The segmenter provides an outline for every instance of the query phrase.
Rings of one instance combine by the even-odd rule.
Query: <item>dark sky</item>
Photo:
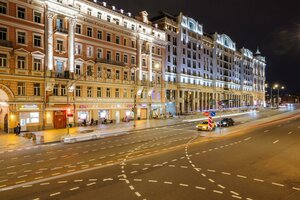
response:
[[[300,0],[205,0],[113,0],[105,1],[110,5],[115,5],[118,9],[123,9],[127,12],[137,13],[142,10],[146,10],[152,18],[157,15],[158,11],[164,11],[173,14],[179,13],[181,10],[184,14],[193,18],[203,25],[205,32],[211,33],[213,32],[224,33],[230,36],[232,40],[236,42],[237,47],[245,47],[251,50],[255,53],[257,46],[265,57],[266,55],[267,65],[266,75],[267,77],[267,83],[279,83],[287,88],[286,92],[295,93],[300,93]]]

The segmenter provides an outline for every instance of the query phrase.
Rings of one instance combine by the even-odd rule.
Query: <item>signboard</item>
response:
[[[216,116],[216,113],[214,112],[210,112],[210,114],[212,117]]]

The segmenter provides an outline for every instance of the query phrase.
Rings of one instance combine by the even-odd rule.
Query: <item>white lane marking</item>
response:
[[[27,175],[20,175],[22,176],[18,176],[17,178],[21,178],[29,176]]]
[[[77,190],[81,187],[75,187],[68,190],[72,191]]]
[[[213,191],[214,193],[223,194],[223,192],[222,191],[214,190]]]
[[[95,185],[96,183],[97,182],[94,182],[86,184],[88,186]]]
[[[40,198],[34,198],[36,199],[31,199],[34,200],[40,200]]]
[[[207,169],[207,171],[212,172],[216,172],[216,170]]]
[[[67,183],[69,181],[59,181],[56,183],[62,184],[63,183]]]
[[[187,187],[190,185],[186,184],[181,184],[183,183],[179,184],[180,186]]]
[[[226,172],[222,172],[222,174],[227,175],[231,175],[231,173]]]
[[[134,181],[139,182],[143,181],[141,180],[143,179],[134,179]]]
[[[264,182],[264,180],[255,178],[252,180],[260,182]]]
[[[54,193],[50,194],[51,197],[54,196],[61,194],[61,192],[56,192],[58,193]]]
[[[279,142],[279,140],[277,140],[272,143],[275,144]]]
[[[159,181],[155,180],[148,180],[148,182],[158,183],[157,182]]]
[[[2,182],[5,182],[9,180],[7,179],[3,179],[5,180],[0,180],[0,184]]]
[[[288,133],[289,135],[293,133],[293,131],[291,131]]]
[[[198,186],[195,186],[196,189],[205,190],[206,190],[206,188]]]
[[[219,187],[223,189],[225,189],[225,186],[218,184]]]
[[[131,185],[128,187],[132,190],[136,189]]]
[[[45,185],[49,185],[51,183],[47,182],[46,183],[42,183],[40,184],[41,186]]]
[[[168,184],[173,184],[173,182],[164,181],[166,182],[163,183]]]
[[[22,186],[22,188],[28,188],[33,186],[31,185],[26,185]]]
[[[242,197],[234,195],[232,195],[233,198],[242,199]]]
[[[247,137],[249,138],[243,139],[246,141],[251,139],[251,137]]]
[[[264,132],[266,133],[270,131],[271,130],[265,130]]]
[[[77,179],[79,180],[74,180],[74,182],[82,182],[84,180],[81,179]]]
[[[241,175],[237,175],[237,177],[241,178],[245,178],[246,179],[248,177]]]
[[[284,187],[284,185],[279,183],[272,182],[272,184],[277,186]]]
[[[97,181],[97,179],[89,179],[89,181]]]
[[[142,195],[138,192],[135,192],[135,194],[139,197]]]
[[[207,179],[211,182],[214,183],[215,181],[211,179]]]
[[[230,191],[231,193],[235,195],[239,195],[239,193],[232,191]]]
[[[300,191],[300,188],[294,187],[292,189]]]

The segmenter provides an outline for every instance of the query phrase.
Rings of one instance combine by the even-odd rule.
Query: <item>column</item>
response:
[[[192,100],[191,98],[192,104],[192,112],[196,111],[195,102],[196,102],[195,95],[195,91],[192,91],[192,95],[191,93],[192,97]]]
[[[152,66],[152,48],[153,44],[151,43],[149,43],[149,51],[148,66],[149,78],[150,82],[154,81],[152,79],[152,70],[154,66]],[[164,78],[163,76],[162,78]]]
[[[55,13],[51,12],[48,11],[47,15],[48,23],[47,21],[48,29],[48,34],[47,32],[48,37],[47,42],[48,42],[47,51],[47,69],[49,70],[53,70],[53,19],[55,15]]]
[[[74,45],[75,47],[74,40],[74,28],[76,23],[76,19],[72,18],[71,18],[67,21],[69,22],[68,39],[68,62],[69,66],[68,69],[70,72],[74,72]]]
[[[138,80],[140,80],[141,82],[142,78],[142,41],[139,39],[137,39],[137,66],[139,70],[138,76]]]

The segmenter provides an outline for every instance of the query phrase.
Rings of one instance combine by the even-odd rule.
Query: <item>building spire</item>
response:
[[[259,50],[259,47],[257,47],[257,50],[255,54],[258,55],[262,54],[261,53]]]

